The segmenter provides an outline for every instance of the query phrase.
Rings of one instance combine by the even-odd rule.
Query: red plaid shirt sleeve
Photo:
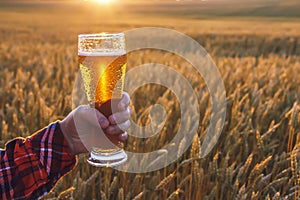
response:
[[[36,199],[49,192],[58,180],[67,173],[73,169],[76,164],[76,157],[72,154],[62,133],[58,122],[56,122],[26,138],[17,138],[11,141],[6,144],[6,149],[0,151],[0,199]]]

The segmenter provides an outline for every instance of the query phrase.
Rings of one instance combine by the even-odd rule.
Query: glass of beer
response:
[[[98,34],[82,34],[78,35],[78,58],[80,70],[82,77],[86,95],[90,106],[94,107],[108,118],[113,113],[118,111],[118,104],[122,96],[127,60],[125,46],[125,37],[123,33],[107,34],[109,33],[100,33]],[[116,166],[121,164],[127,160],[127,156],[119,143],[115,140],[111,139],[106,143],[111,143],[97,147],[92,147],[88,161],[89,164],[99,167],[104,166]]]

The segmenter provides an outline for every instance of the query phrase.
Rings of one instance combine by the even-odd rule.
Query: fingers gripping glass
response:
[[[118,103],[122,96],[127,60],[125,46],[125,38],[123,33],[111,34],[101,33],[99,34],[82,34],[78,36],[78,58],[80,70],[82,77],[87,98],[91,106],[94,107],[107,117],[107,118],[118,109]],[[92,147],[88,161],[89,164],[100,167],[103,166],[115,166],[121,164],[127,160],[127,156],[116,138],[110,137],[112,144],[105,147]]]

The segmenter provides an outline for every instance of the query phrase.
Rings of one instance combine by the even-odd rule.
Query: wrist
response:
[[[70,136],[71,138],[70,132],[72,132],[72,130],[70,131],[68,127],[71,127],[67,124],[69,123],[65,120],[63,120],[58,122],[59,126],[60,129],[69,148],[73,155],[76,155],[76,153],[74,149],[74,146],[73,141],[72,143]]]
[[[82,143],[82,142],[79,136],[78,135],[73,118],[72,119],[72,120],[65,119],[61,121],[59,121],[59,125],[61,130],[68,145],[70,150],[73,154],[73,155],[77,155],[79,154],[88,152],[87,150]]]

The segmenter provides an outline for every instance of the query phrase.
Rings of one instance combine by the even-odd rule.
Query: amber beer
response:
[[[88,100],[92,106],[94,106],[102,113],[108,118],[113,112],[116,112],[118,102],[122,96],[122,94],[124,83],[124,75],[125,77],[127,58],[125,52],[115,53],[89,53],[79,52],[79,64],[84,84],[86,95]]]

